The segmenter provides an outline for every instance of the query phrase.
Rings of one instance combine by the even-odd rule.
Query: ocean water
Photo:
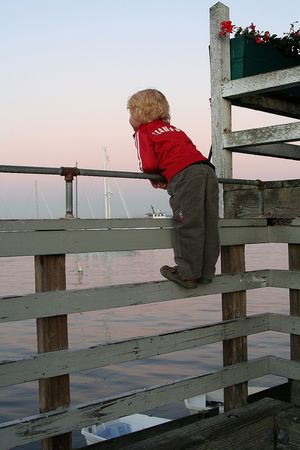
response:
[[[135,337],[154,334],[221,321],[221,294],[202,297],[133,307],[69,315],[69,345],[71,349],[88,347],[97,344]],[[132,390],[172,381],[184,377],[208,373],[222,368],[222,344],[218,343],[192,350],[178,352],[148,359],[72,374],[70,378],[72,405],[82,403]],[[148,281],[161,279],[159,267],[164,264],[173,264],[172,250],[141,251],[67,255],[67,289],[78,289],[113,284]],[[36,354],[36,338],[35,321],[31,320],[0,325],[0,360],[13,360]],[[33,382],[0,389],[0,423],[32,415],[38,414],[38,382]],[[0,296],[15,295],[22,295],[34,292],[34,262],[32,257],[0,258]],[[268,268],[281,269],[288,269],[287,244],[260,244],[246,246],[246,270],[255,270]],[[267,288],[247,291],[247,315],[268,312],[289,313],[288,289]],[[289,335],[272,332],[266,332],[248,338],[248,359],[271,354],[283,357],[289,358]],[[150,412],[164,417],[173,418],[188,414],[184,404],[168,405]],[[270,386],[284,381],[276,377],[269,376],[250,382],[253,386]],[[86,442],[79,432],[73,432],[73,448],[84,446]],[[17,448],[27,450],[40,450],[39,442]],[[218,261],[217,272],[220,270]]]

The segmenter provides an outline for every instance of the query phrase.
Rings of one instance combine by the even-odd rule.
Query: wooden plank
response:
[[[258,288],[268,286],[268,270],[255,271],[235,274],[217,275],[211,284],[200,285],[195,289],[188,290],[168,281],[158,281],[135,284],[124,284],[77,290],[60,291],[25,295],[24,296],[10,297],[0,299],[0,323],[66,314],[99,310],[146,304],[200,296]]]
[[[0,231],[5,232],[10,232],[17,231],[21,232],[30,231],[46,231],[81,230],[100,230],[123,229],[133,228],[136,229],[147,229],[168,228],[173,227],[173,222],[171,218],[165,219],[29,219],[23,220],[19,219],[13,220],[6,220],[0,219]],[[247,219],[219,219],[219,226],[234,226],[263,226],[267,224],[266,219],[252,218]],[[278,186],[282,187],[283,180],[280,180]],[[267,183],[277,183],[274,181],[270,182],[264,182]],[[300,185],[300,181],[298,179],[298,185]],[[292,182],[296,180],[289,180]]]
[[[72,351],[68,350],[54,351],[18,361],[0,362],[0,387],[31,381],[41,378],[56,377],[60,375],[126,362],[189,349],[234,338],[242,335],[251,335],[269,330],[269,313],[260,315],[188,329],[178,330],[174,332],[140,338],[129,339],[129,340],[94,346],[90,348]]]
[[[114,396],[103,400],[87,403],[70,408],[61,408],[55,412],[46,413],[1,424],[0,429],[0,439],[3,450],[60,434],[73,430],[80,429],[84,426],[88,426],[138,412],[152,409],[164,405],[169,404],[231,385],[232,383],[236,384],[267,375],[268,371],[268,358],[260,358],[243,364],[238,364],[214,373],[196,377],[192,377],[170,383],[166,385],[136,391],[119,396]]]
[[[276,432],[274,428],[274,415],[290,409],[290,405],[286,402],[266,398],[245,407],[237,409],[230,413],[220,415],[203,420],[199,419],[189,423],[182,423],[180,419],[146,430],[94,445],[93,450],[139,450],[143,449],[152,450],[162,449],[167,450],[230,450],[274,450],[274,444]]]
[[[35,256],[35,283],[37,292],[52,291],[66,289],[65,255],[55,255],[51,256]],[[37,319],[37,345],[39,353],[55,351],[68,348],[68,334],[67,315]],[[41,413],[54,410],[60,407],[65,407],[70,405],[70,389],[69,374],[39,380],[39,405]],[[42,446],[43,450],[67,450],[72,448],[71,433],[67,433],[51,438],[42,440]]]
[[[300,122],[295,122],[291,123],[270,126],[239,131],[231,132],[224,132],[224,147],[227,149],[236,148],[242,146],[248,146],[264,144],[268,144],[282,142],[296,141],[300,140]]]
[[[223,320],[229,320],[244,317],[246,316],[246,290],[228,293],[222,293],[222,316]],[[245,271],[245,249],[243,244],[239,246],[235,246],[221,247],[221,269],[222,273],[235,272],[241,272]],[[223,362],[225,366],[243,362],[247,360],[247,339],[245,335],[228,341],[223,341]],[[233,384],[224,391],[224,410],[227,411],[247,404],[247,383],[236,385]]]
[[[294,271],[300,271],[300,244],[289,244],[288,248],[289,256],[289,270],[293,272]],[[291,316],[298,316],[300,320],[300,289],[289,289],[290,308],[290,312]],[[291,359],[293,360],[300,361],[300,336],[293,333],[291,333],[290,338],[290,343]],[[292,381],[291,384],[291,401],[299,406],[300,406],[300,382]]]
[[[297,216],[300,210],[300,189],[299,180],[296,185],[291,183],[277,182],[261,182],[260,186],[255,187],[239,185],[232,186],[228,185],[224,187],[225,211],[226,217],[234,217],[238,218],[251,217],[282,218],[286,218],[290,219]]]
[[[227,150],[223,150],[223,131],[228,129],[231,130],[231,102],[223,98],[221,82],[225,79],[230,80],[230,46],[229,39],[220,39],[219,33],[221,20],[229,20],[229,8],[219,2],[210,9],[210,60],[211,92],[211,124],[212,146],[212,161],[216,168],[216,173],[219,178],[232,178],[232,156],[231,152]],[[223,185],[219,186],[219,216],[224,218]]]
[[[222,88],[223,97],[231,99],[243,96],[246,94],[254,94],[270,92],[297,86],[300,85],[300,66],[290,67],[292,68],[278,70],[270,72],[228,81],[224,82]]]
[[[147,228],[168,227],[172,226],[172,218],[156,219],[144,218],[129,219],[125,219],[29,219],[23,220],[19,219],[13,220],[0,220],[0,231],[29,231],[70,230],[81,230],[85,229],[100,230],[119,228]]]
[[[300,361],[294,361],[276,357],[274,356],[268,356],[269,363],[269,367],[268,372],[273,375],[279,376],[285,378],[289,378],[295,380],[300,381]]]
[[[273,217],[278,218],[291,218],[295,217],[299,215],[300,207],[300,187],[284,187],[277,189],[264,189],[264,215],[271,218]]]
[[[285,159],[294,160],[300,160],[300,146],[291,144],[281,143],[278,144],[274,143],[275,144],[270,144],[254,146],[249,146],[239,147],[231,150],[239,153],[248,154],[252,154],[262,156],[267,156]]]
[[[268,230],[268,242],[277,243],[279,243],[300,244],[300,237],[299,228],[296,226],[280,226],[276,227],[269,227]]]
[[[298,179],[297,180],[271,181],[262,182],[256,187],[242,184],[228,185],[224,186],[224,196],[226,204],[226,209],[225,213],[227,217],[236,218],[252,217],[263,216],[267,218],[287,218],[291,220],[290,225],[296,225],[294,217],[299,214],[300,206],[300,183]]]
[[[234,99],[231,100],[232,104],[233,105],[274,114],[288,117],[298,119],[300,119],[299,105],[299,101],[291,100],[290,102],[287,97],[274,96],[276,94],[258,94],[254,95],[246,95],[240,98]]]
[[[265,218],[260,218],[254,217],[256,218],[227,218],[219,219],[219,226],[221,230],[222,231],[227,228],[234,228],[238,227],[241,228],[245,227],[249,228],[253,227],[257,228],[266,227],[267,225],[267,219]],[[300,182],[299,180],[299,184],[300,186]],[[236,230],[234,230],[235,234]],[[234,187],[231,188],[235,189]]]
[[[51,224],[48,229],[37,231],[16,232],[18,231],[6,232],[0,233],[0,257],[15,256],[27,256],[43,254],[74,253],[99,252],[141,250],[165,248],[172,248],[172,227],[163,228],[161,227],[147,229],[143,228],[136,229],[132,228],[96,229],[87,229],[51,230]],[[241,229],[237,230],[237,224],[232,223],[232,231],[225,221],[225,229],[220,221],[220,239],[222,245],[231,245],[243,243],[247,243],[266,242],[266,228],[262,227],[262,222],[257,221],[258,227],[254,224],[256,219],[252,219],[252,222],[248,220],[241,224]],[[160,220],[156,219],[156,223]]]
[[[0,233],[0,256],[16,256],[57,254],[61,252],[66,254],[71,253],[100,252],[142,250],[168,248],[172,248],[172,229],[132,229],[90,230],[45,231],[30,231],[23,233],[10,232],[4,233]]]
[[[220,241],[222,246],[227,246],[260,243],[268,243],[268,227],[241,227],[240,229],[234,229],[224,228],[220,230]]]
[[[272,269],[270,270],[269,271],[269,287],[289,288],[294,289],[300,289],[300,271],[294,271],[284,270]]]
[[[275,428],[278,430],[276,438],[276,450],[298,450],[300,447],[300,411],[299,407],[294,406],[282,411],[278,411],[275,416]]]
[[[300,317],[280,314],[270,313],[269,316],[269,330],[272,331],[282,332],[296,335],[300,336]]]

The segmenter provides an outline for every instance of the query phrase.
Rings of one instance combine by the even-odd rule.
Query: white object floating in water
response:
[[[220,412],[224,412],[224,393],[223,388],[219,390],[213,391],[208,393],[189,398],[184,400],[186,408],[191,412],[203,411],[204,410],[212,407],[213,406],[219,406]],[[248,386],[248,395],[256,393],[266,389],[265,387]]]
[[[206,394],[202,394],[191,398],[185,399],[184,401],[186,408],[192,412],[199,411],[206,409]]]
[[[151,416],[140,414],[133,414],[133,415],[121,417],[121,418],[98,425],[94,425],[90,427],[82,428],[80,433],[85,437],[87,445],[90,445],[99,442],[103,441],[147,428],[164,423],[170,421],[170,419],[163,418]]]

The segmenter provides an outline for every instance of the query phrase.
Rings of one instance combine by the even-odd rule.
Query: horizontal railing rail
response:
[[[4,450],[23,444],[53,436],[94,424],[115,419],[123,415],[129,415],[139,411],[149,410],[160,406],[174,403],[196,395],[202,394],[208,391],[214,391],[230,385],[261,377],[269,374],[269,361],[268,356],[244,363],[235,365],[213,373],[194,377],[189,377],[159,386],[156,386],[127,393],[121,396],[115,396],[106,398],[101,401],[90,402],[70,408],[66,408],[10,422],[0,425],[0,437],[2,448]]]
[[[3,450],[9,449],[15,446],[28,443],[65,433],[69,431],[79,429],[83,426],[88,426],[115,419],[121,416],[128,415],[141,411],[153,409],[161,406],[171,404],[198,395],[213,391],[268,375],[274,375],[288,377],[300,381],[300,362],[290,361],[272,356],[267,356],[243,363],[233,365],[212,373],[194,377],[189,377],[168,383],[161,386],[156,386],[127,393],[120,396],[115,396],[83,404],[70,408],[59,408],[58,410],[8,422],[0,425],[0,439]]]
[[[55,220],[50,219],[37,221],[12,221],[0,220],[0,256],[20,256],[66,254],[75,253],[144,250],[153,249],[163,249],[172,247],[172,219],[117,219],[99,220],[95,219]],[[222,246],[232,245],[266,243],[300,243],[300,219],[294,219],[289,225],[280,227],[272,226],[267,226],[267,219],[220,219],[220,240]]]
[[[231,292],[237,292],[242,290],[269,287],[269,270],[264,270],[250,272],[225,274],[216,276],[213,283],[200,286],[192,290],[184,290],[178,286],[167,281],[159,281],[113,285],[76,290],[57,291],[37,293],[14,297],[0,298],[0,323],[54,316],[59,315],[117,308],[131,306],[143,305],[186,298]],[[280,271],[280,278],[284,284],[285,275],[294,286],[299,286],[299,272],[292,272],[293,277],[288,272]]]
[[[39,354],[30,358],[13,361],[0,361],[0,387],[8,386],[50,377],[117,364],[189,349],[236,338],[242,336],[247,336],[268,331],[278,331],[284,333],[292,333],[300,336],[300,318],[295,316],[289,316],[271,313],[265,313],[244,318],[220,322],[193,328],[177,330],[173,332],[165,333],[104,344],[100,344],[89,348],[74,350],[62,350]]]
[[[0,387],[13,385],[44,378],[85,370],[151,357],[193,348],[234,338],[244,335],[250,335],[270,330],[268,313],[260,315],[187,329],[177,330],[173,332],[130,339],[129,340],[97,345],[90,348],[77,350],[63,350],[40,354],[31,358],[23,359],[18,361],[0,362]],[[294,324],[300,335],[300,317]]]

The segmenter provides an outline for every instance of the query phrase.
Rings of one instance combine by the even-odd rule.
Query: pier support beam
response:
[[[288,248],[289,250],[289,270],[300,270],[300,244],[289,244]],[[294,316],[300,316],[300,290],[296,289],[290,289],[289,293],[290,297],[290,314]],[[300,336],[298,335],[291,334],[290,338],[291,354],[291,359],[293,360],[300,361]],[[300,407],[300,382],[292,379],[291,384],[291,402],[292,402]]]
[[[228,320],[246,317],[246,291],[237,291],[239,292],[225,293],[222,294],[222,320]],[[222,273],[245,272],[245,245],[237,245],[235,246],[222,246],[221,251],[221,267]],[[223,364],[226,366],[247,361],[247,337],[243,336],[238,338],[223,341]],[[241,383],[224,389],[224,410],[226,411],[243,406],[247,404],[247,396],[248,388],[247,383]]]
[[[49,255],[45,256],[35,256],[35,274],[36,292],[40,292],[62,290],[66,290],[65,255]],[[39,353],[60,350],[68,348],[68,338],[67,315],[63,315],[53,317],[37,319],[37,344]],[[51,411],[61,407],[69,406],[70,402],[70,393],[69,374],[60,376],[49,378],[39,380],[39,401],[41,413]],[[72,450],[71,432],[43,440],[42,445],[43,450]]]

